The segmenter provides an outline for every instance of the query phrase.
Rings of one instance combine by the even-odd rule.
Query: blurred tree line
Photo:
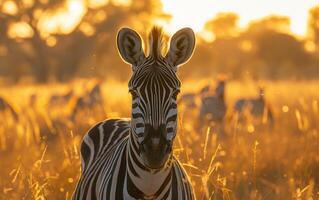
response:
[[[197,65],[203,70],[197,73],[197,70],[189,71],[185,70],[183,75],[186,76],[190,75],[200,77],[201,73],[213,76],[216,72],[227,74],[234,78],[270,79],[274,80],[283,79],[300,79],[319,78],[319,7],[311,9],[309,16],[308,36],[305,38],[299,38],[292,34],[290,30],[290,22],[289,18],[282,16],[271,16],[255,21],[251,22],[245,30],[241,30],[238,26],[238,21],[239,17],[233,13],[221,13],[211,20],[206,23],[206,30],[214,33],[214,40],[211,42],[200,42],[189,65]]]
[[[12,81],[18,81],[26,77],[30,77],[38,82],[57,81],[67,81],[73,78],[93,76],[103,78],[111,77],[122,80],[129,78],[130,70],[121,60],[117,53],[115,40],[117,31],[121,26],[129,26],[136,29],[145,36],[154,21],[159,20],[169,21],[170,16],[162,12],[162,6],[159,0],[145,0],[141,1],[125,0],[99,0],[97,4],[92,0],[75,1],[69,0],[2,0],[0,6],[0,76]],[[233,13],[220,13],[206,24],[205,31],[213,36],[215,40],[206,40],[199,32],[197,46],[192,60],[181,71],[181,77],[186,78],[195,78],[213,76],[219,73],[225,73],[234,78],[242,78],[246,76],[262,79],[319,78],[319,7],[315,7],[309,13],[308,37],[304,38],[298,38],[289,31],[289,19],[282,16],[272,16],[253,22],[244,30],[238,27],[238,16]],[[72,16],[62,14],[73,9]],[[61,23],[53,24],[59,19]]]

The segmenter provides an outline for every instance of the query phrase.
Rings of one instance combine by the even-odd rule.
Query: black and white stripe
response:
[[[171,40],[169,52],[164,58],[161,53],[161,30],[154,28],[150,36],[150,54],[146,57],[142,51],[140,38],[136,32],[130,29],[124,28],[119,32],[118,43],[119,50],[124,60],[132,64],[133,74],[129,83],[129,90],[132,95],[132,119],[112,119],[101,122],[91,128],[84,138],[81,147],[82,174],[72,199],[194,199],[194,195],[188,178],[183,168],[170,150],[176,135],[177,121],[177,107],[176,98],[181,85],[176,73],[177,66],[187,61],[191,55],[194,47],[194,33],[189,29],[183,29],[175,34]]]

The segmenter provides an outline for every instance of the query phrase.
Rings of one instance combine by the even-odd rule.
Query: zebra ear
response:
[[[177,67],[182,64],[186,63],[192,55],[195,45],[195,35],[192,29],[190,28],[183,28],[174,34],[171,39],[170,44],[169,50],[165,58],[172,66]]]
[[[129,28],[123,28],[118,32],[117,39],[117,46],[120,54],[123,60],[128,63],[132,65],[134,69],[141,61],[145,59],[145,55],[142,48],[142,42],[141,38],[138,33],[133,30]]]

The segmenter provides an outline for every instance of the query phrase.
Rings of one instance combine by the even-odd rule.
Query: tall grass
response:
[[[219,125],[211,125],[207,126],[197,120],[198,111],[180,106],[178,135],[174,145],[174,153],[181,161],[188,173],[198,199],[307,199],[319,199],[319,109],[318,105],[319,95],[319,82],[304,82],[300,83],[284,81],[280,82],[266,82],[262,83],[266,88],[266,98],[274,113],[275,119],[274,127],[257,125],[252,122],[241,123],[236,115],[232,114],[232,106],[237,98],[257,95],[256,83],[249,81],[244,83],[231,82],[227,85],[226,98],[229,110],[227,119],[224,124],[225,132],[221,135]],[[72,121],[69,116],[72,108],[70,104],[54,106],[49,106],[47,102],[52,94],[65,92],[72,87],[79,96],[90,81],[86,80],[77,80],[72,83],[63,85],[21,86],[14,86],[0,90],[0,95],[5,97],[15,108],[20,118],[16,120],[7,113],[1,112],[0,137],[0,199],[70,199],[80,173],[80,166],[79,149],[81,138],[92,125],[105,118],[118,117],[129,117],[131,104],[126,84],[109,81],[103,84],[104,107],[106,117],[100,109],[84,110]],[[209,81],[185,82],[181,92],[196,91]],[[37,98],[33,103],[29,100],[32,95]]]

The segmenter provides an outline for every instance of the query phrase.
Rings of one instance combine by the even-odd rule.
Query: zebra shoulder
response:
[[[128,136],[129,132],[129,126],[130,122],[128,120],[120,119],[109,119],[98,123],[91,128],[85,135],[82,140],[80,150],[81,154],[82,172],[84,172],[91,164],[96,158],[108,151],[121,140]]]
[[[185,170],[180,162],[174,156],[172,162],[173,163],[172,184],[176,186],[174,187],[176,191],[173,191],[173,194],[172,199],[195,199],[193,188],[192,188],[190,180]],[[176,195],[178,194],[179,196]]]

